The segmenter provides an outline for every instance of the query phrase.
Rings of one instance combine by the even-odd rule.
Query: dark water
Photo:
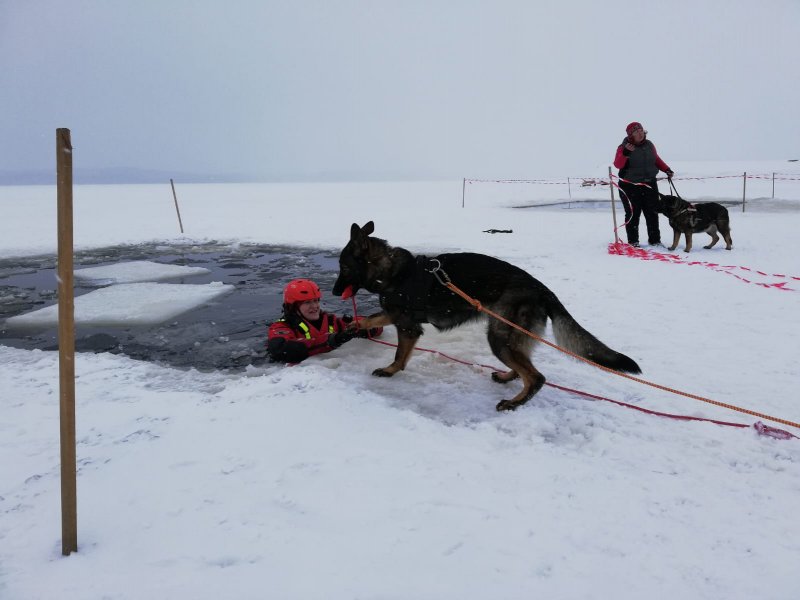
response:
[[[232,292],[158,325],[144,326],[96,327],[76,326],[76,351],[108,352],[180,367],[193,367],[203,370],[243,368],[250,364],[257,365],[266,362],[264,346],[267,325],[280,316],[283,286],[290,280],[299,277],[314,279],[323,291],[323,308],[339,314],[352,313],[352,304],[331,296],[330,291],[338,273],[338,253],[309,249],[248,245],[234,247],[211,244],[187,247],[158,245],[119,246],[75,253],[75,269],[138,260],[147,260],[167,264],[205,267],[209,274],[171,279],[166,282],[199,284],[217,281],[235,286]],[[57,303],[56,259],[52,256],[0,260],[0,344],[19,348],[57,350],[57,329],[19,329],[6,327],[4,319]],[[359,296],[359,312],[373,312],[377,306],[376,299],[363,292]],[[99,286],[75,278],[75,296],[88,293]]]

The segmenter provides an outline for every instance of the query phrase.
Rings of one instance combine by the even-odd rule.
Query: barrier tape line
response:
[[[609,178],[601,177],[571,177],[559,179],[489,179],[465,178],[464,182],[468,184],[479,183],[506,183],[552,185],[569,185],[573,183],[577,186],[609,185]],[[777,176],[756,174],[749,174],[747,175],[739,174],[737,175],[681,176],[673,176],[673,180],[695,181],[719,179],[757,179],[775,181],[800,181],[800,177],[784,175]],[[618,175],[612,175],[612,179],[619,179]],[[569,178],[569,182],[564,180]],[[661,177],[657,179],[665,179]]]
[[[741,281],[761,287],[796,293],[800,290],[787,286],[793,281],[800,281],[800,277],[776,273],[771,274],[748,267],[736,265],[724,265],[703,261],[686,261],[679,255],[653,251],[642,248],[635,248],[626,243],[621,242],[610,242],[608,246],[608,254],[624,256],[646,260],[656,260],[673,264],[680,264],[690,266],[702,266],[711,270],[732,276]],[[739,275],[731,271],[739,269],[759,276],[791,280],[776,282],[759,282]]]

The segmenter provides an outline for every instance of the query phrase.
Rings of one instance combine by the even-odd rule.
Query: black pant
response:
[[[648,187],[620,182],[622,204],[625,210],[627,239],[629,244],[638,243],[639,239],[639,223],[641,214],[644,213],[648,235],[648,243],[652,245],[661,242],[658,212],[658,194],[657,183],[654,179],[644,182]]]

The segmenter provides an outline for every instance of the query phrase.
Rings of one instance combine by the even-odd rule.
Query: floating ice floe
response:
[[[76,279],[86,280],[103,285],[115,283],[119,284],[152,281],[159,281],[209,273],[208,269],[201,267],[192,267],[159,263],[151,261],[132,261],[118,264],[78,269],[73,272]]]
[[[169,284],[149,282],[145,283],[130,283],[115,285],[93,291],[75,298],[74,307],[75,325],[104,326],[126,326],[158,324],[195,308],[218,297],[233,291],[234,286],[215,282],[207,284]],[[7,319],[6,326],[15,328],[56,326],[58,322],[58,305],[53,305],[48,307]]]

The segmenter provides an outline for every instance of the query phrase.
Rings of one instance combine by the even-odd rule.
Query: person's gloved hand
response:
[[[357,333],[357,337],[362,338],[370,338],[377,337],[381,335],[383,331],[383,327],[376,327],[368,330],[366,329],[359,329]]]
[[[671,170],[667,170],[666,173],[668,179],[672,179],[672,178],[674,174],[675,173]]]
[[[328,337],[327,342],[330,347],[334,349],[349,341],[355,337],[357,332],[355,331],[344,330],[339,332],[329,334]]]
[[[384,328],[380,327],[375,327],[368,330],[362,327],[361,322],[366,318],[360,316],[353,319],[352,316],[349,325],[348,323],[347,331],[352,331],[355,336],[361,338],[368,338],[380,336]],[[347,317],[343,317],[344,320]]]
[[[624,156],[628,156],[636,149],[635,145],[629,142],[626,142],[623,146],[623,154]]]

